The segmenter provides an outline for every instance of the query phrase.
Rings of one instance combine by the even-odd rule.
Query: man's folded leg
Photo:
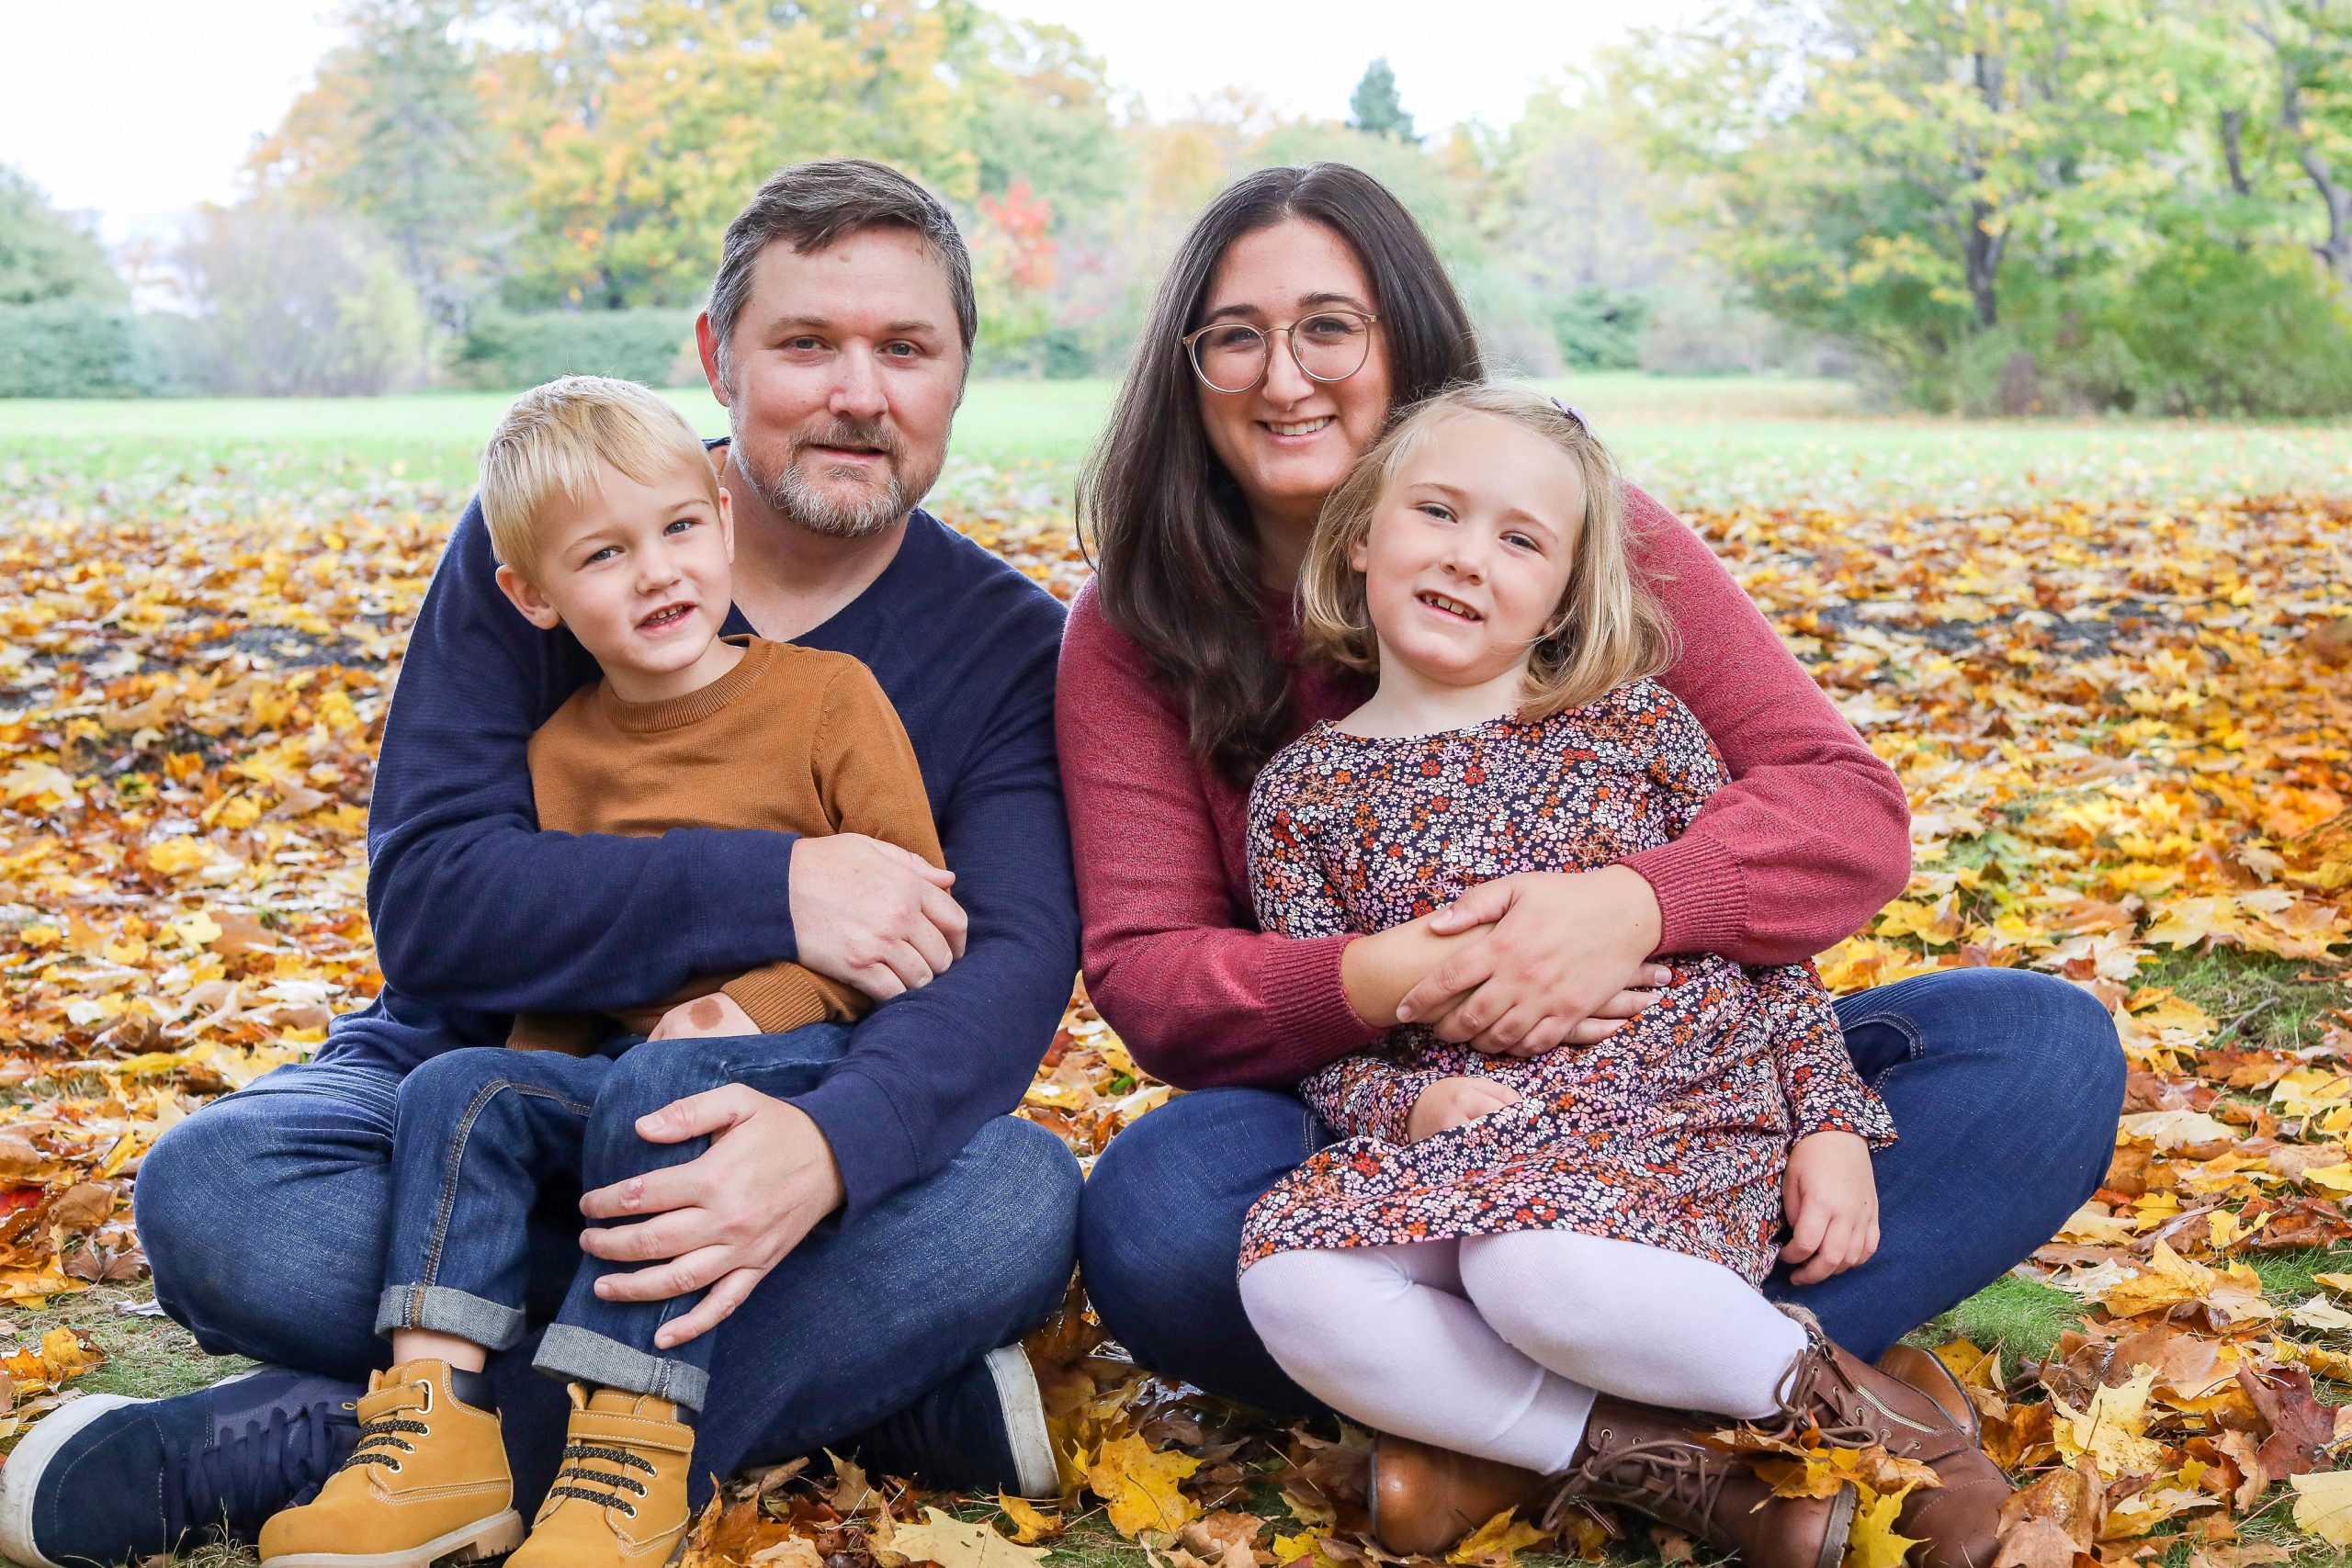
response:
[[[707,1494],[707,1477],[830,1448],[856,1453],[869,1467],[944,1487],[1049,1494],[1056,1489],[1041,1398],[1017,1340],[1046,1319],[1063,1299],[1074,1263],[1080,1168],[1060,1142],[1037,1125],[1008,1116],[984,1126],[945,1170],[888,1199],[848,1231],[828,1223],[810,1235],[717,1330],[695,1461],[697,1504]]]
[[[330,1062],[290,1066],[202,1109],[164,1134],[141,1165],[135,1213],[162,1305],[212,1354],[247,1356],[266,1364],[188,1394],[159,1400],[85,1395],[36,1426],[0,1469],[0,1551],[26,1565],[111,1564],[158,1554],[202,1530],[250,1536],[271,1513],[306,1498],[340,1464],[357,1436],[352,1403],[386,1354],[373,1329],[390,1211],[389,1158],[401,1075],[388,1068]],[[564,1233],[551,1249],[539,1235],[531,1298],[551,1311],[576,1255]],[[548,1282],[543,1258],[551,1252],[565,1270]]]

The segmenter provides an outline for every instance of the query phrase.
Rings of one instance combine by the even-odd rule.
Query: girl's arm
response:
[[[1747,968],[1770,1020],[1776,1068],[1792,1120],[1792,1142],[1823,1132],[1846,1132],[1863,1138],[1873,1150],[1894,1142],[1897,1132],[1883,1100],[1861,1080],[1845,1043],[1828,993],[1812,963]]]

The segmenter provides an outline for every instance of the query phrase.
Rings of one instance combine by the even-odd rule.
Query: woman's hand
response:
[[[1432,918],[1430,931],[1440,937],[1490,925],[1486,935],[1443,961],[1405,997],[1396,1012],[1401,1022],[1434,1016],[1456,993],[1469,993],[1435,1027],[1440,1038],[1489,1054],[1530,1057],[1566,1043],[1591,1044],[1605,1038],[1656,1000],[1652,987],[1668,984],[1671,971],[1648,962],[1659,940],[1660,916],[1655,894],[1641,874],[1621,865],[1582,874],[1529,873],[1478,885]]]
[[[692,1095],[638,1120],[635,1131],[648,1142],[668,1144],[708,1135],[712,1144],[695,1159],[588,1192],[581,1200],[582,1213],[594,1220],[640,1217],[636,1223],[583,1229],[582,1249],[605,1260],[656,1265],[602,1277],[595,1287],[600,1299],[656,1302],[709,1287],[703,1301],[657,1331],[657,1348],[671,1348],[716,1326],[737,1308],[769,1270],[842,1201],[843,1189],[830,1145],[812,1119],[796,1106],[739,1083]]]
[[[654,1041],[680,1038],[707,1038],[763,1033],[740,1004],[721,991],[680,1003],[665,1011],[648,1038]]]
[[[1784,1179],[1785,1207],[1792,1235],[1781,1250],[1781,1260],[1798,1266],[1791,1279],[1797,1285],[1814,1284],[1869,1259],[1875,1252],[1879,1241],[1878,1204],[1869,1145],[1859,1135],[1840,1131],[1824,1131],[1799,1139],[1791,1149]]]
[[[1516,1091],[1490,1077],[1455,1077],[1439,1080],[1422,1092],[1409,1112],[1407,1127],[1408,1141],[1418,1142],[1516,1103],[1521,1098]]]

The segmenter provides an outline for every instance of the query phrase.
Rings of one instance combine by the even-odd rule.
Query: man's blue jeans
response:
[[[639,1117],[692,1095],[736,1083],[781,1098],[813,1088],[817,1073],[807,1054],[779,1054],[763,1036],[620,1043],[596,1056],[476,1047],[448,1051],[418,1066],[400,1083],[392,1152],[392,1229],[375,1330],[425,1329],[459,1336],[491,1350],[510,1350],[526,1333],[531,1216],[540,1191],[552,1181],[570,1192],[597,1189],[691,1160],[710,1140],[650,1144],[634,1131]],[[707,1332],[663,1352],[655,1344],[658,1328],[700,1302],[702,1291],[653,1303],[610,1302],[595,1295],[597,1279],[631,1269],[583,1255],[554,1323],[546,1329],[532,1364],[550,1375],[669,1399],[696,1413],[706,1404],[713,1337]]]
[[[988,1124],[944,1170],[885,1200],[851,1229],[822,1223],[707,1337],[711,1390],[695,1428],[695,1497],[707,1497],[709,1477],[840,1444],[1045,1320],[1069,1282],[1080,1172],[1060,1142],[1035,1124],[1007,1117]],[[330,1062],[288,1066],[198,1111],[162,1138],[142,1162],[135,1207],[161,1304],[211,1353],[242,1355],[359,1382],[389,1359],[375,1326],[394,1234],[392,1153],[403,1079],[390,1068]],[[543,1326],[557,1318],[582,1262],[577,1181],[546,1180],[526,1232],[525,1336],[490,1360],[521,1506],[531,1506],[550,1482],[562,1445],[567,1403],[560,1382],[532,1373]],[[846,1048],[845,1031],[818,1025],[785,1035],[741,1037],[726,1043],[763,1065],[737,1068],[736,1080],[780,1095],[811,1086]],[[695,1073],[691,1053],[664,1055],[665,1041],[614,1062],[598,1101],[651,1109],[676,1097],[672,1069]]]
[[[2126,1071],[2114,1028],[2098,1000],[2053,976],[2006,969],[1962,969],[1917,977],[1842,999],[1837,1009],[1858,1067],[1891,1107],[1899,1140],[1874,1158],[1881,1211],[1881,1248],[1866,1264],[1804,1289],[1768,1283],[1768,1293],[1806,1305],[1846,1348],[1873,1359],[1905,1333],[1991,1282],[2043,1242],[2098,1186],[2110,1156]],[[1243,1218],[1259,1196],[1334,1136],[1294,1093],[1219,1088],[1178,1098],[1121,1132],[1098,1160],[1080,1201],[1080,1253],[1090,1301],[1108,1329],[1148,1369],[1242,1402],[1287,1413],[1317,1407],[1267,1355],[1242,1310],[1235,1268]]]

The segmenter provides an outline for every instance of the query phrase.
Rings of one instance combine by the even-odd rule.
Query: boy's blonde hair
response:
[[[1672,658],[1671,627],[1657,601],[1635,581],[1629,558],[1622,479],[1612,457],[1580,418],[1546,396],[1510,384],[1476,384],[1441,391],[1402,413],[1326,500],[1303,565],[1299,587],[1305,640],[1308,650],[1353,670],[1376,674],[1379,650],[1367,609],[1364,579],[1350,564],[1397,470],[1443,423],[1473,414],[1505,418],[1559,447],[1578,468],[1587,498],[1566,586],[1549,629],[1532,650],[1521,716],[1531,720],[1591,703],[1619,684],[1663,671]]]
[[[493,432],[481,455],[479,498],[498,561],[526,573],[537,561],[538,536],[551,503],[560,496],[576,505],[586,503],[600,489],[600,466],[607,465],[639,483],[650,485],[687,463],[705,482],[712,506],[719,505],[718,479],[701,441],[677,409],[639,383],[605,377],[568,376],[546,383],[519,396]]]

